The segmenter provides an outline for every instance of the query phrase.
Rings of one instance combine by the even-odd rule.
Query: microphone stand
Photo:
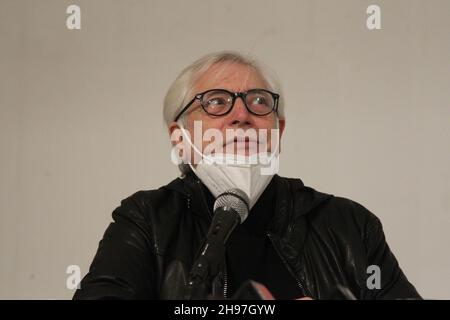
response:
[[[225,244],[229,236],[233,230],[240,221],[240,217],[234,210],[229,207],[225,207],[218,208],[214,214],[214,218],[209,230],[205,243],[199,257],[195,261],[191,269],[186,292],[185,299],[201,300],[207,298],[210,288],[212,280],[219,272],[225,256]]]
[[[212,280],[219,272],[219,268],[224,259],[225,251],[225,245],[219,241],[208,242],[199,257],[194,263],[192,267],[187,285],[187,293],[185,299],[200,300],[207,299]]]

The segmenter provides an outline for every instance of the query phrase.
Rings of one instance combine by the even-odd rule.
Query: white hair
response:
[[[192,99],[194,94],[192,91],[197,80],[214,64],[227,62],[241,64],[253,68],[264,79],[271,90],[280,95],[278,106],[278,116],[281,120],[285,118],[284,109],[284,101],[280,83],[274,72],[253,57],[236,52],[230,51],[223,51],[219,52],[213,53],[204,56],[185,68],[171,85],[165,97],[164,101],[163,118],[168,127],[188,101]]]

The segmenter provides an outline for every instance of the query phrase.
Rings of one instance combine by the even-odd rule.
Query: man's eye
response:
[[[267,104],[265,98],[261,96],[257,97],[254,97],[252,100],[252,104],[255,105]]]
[[[226,100],[222,98],[213,98],[209,100],[208,101],[208,106],[213,106],[211,107],[218,106],[222,106],[226,104]]]

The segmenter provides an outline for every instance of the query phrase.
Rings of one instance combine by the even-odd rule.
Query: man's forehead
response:
[[[200,76],[195,85],[197,92],[199,92],[214,88],[221,88],[233,91],[243,91],[254,88],[266,88],[268,87],[266,82],[257,70],[250,66],[231,62],[216,63],[209,68]]]

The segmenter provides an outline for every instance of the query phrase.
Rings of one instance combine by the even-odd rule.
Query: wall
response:
[[[162,101],[169,86],[182,68],[205,53],[227,49],[253,53],[275,70],[283,82],[287,112],[287,127],[283,142],[281,175],[300,178],[315,189],[357,200],[381,218],[389,243],[408,277],[426,298],[450,298],[450,255],[446,254],[450,240],[450,171],[449,167],[450,107],[450,43],[448,39],[450,23],[450,2],[409,0],[385,1],[348,0],[344,1],[161,1],[97,1],[76,0],[31,1],[1,0],[0,5],[0,220],[0,298],[70,299],[74,292],[66,288],[66,266],[76,264],[86,273],[102,235],[111,219],[111,212],[121,200],[138,190],[157,188],[178,176],[177,168],[170,163],[168,135],[162,121]],[[369,31],[366,26],[366,9],[371,3],[380,5],[382,12],[382,30]],[[67,30],[66,9],[72,3],[81,7],[82,30]]]

